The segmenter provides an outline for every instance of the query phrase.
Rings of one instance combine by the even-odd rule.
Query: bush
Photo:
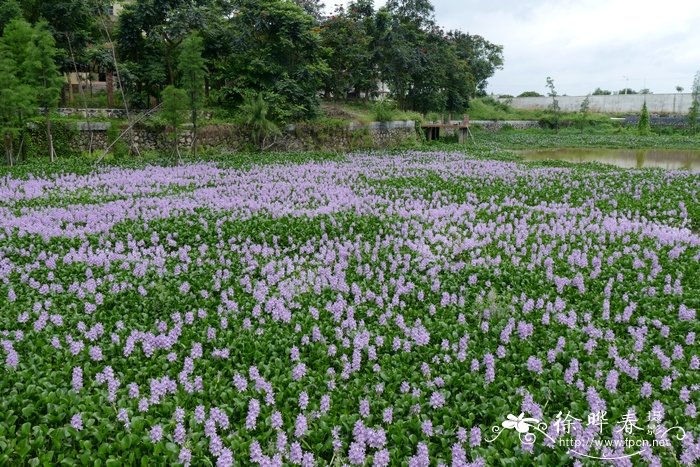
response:
[[[396,111],[396,107],[394,102],[388,99],[384,99],[374,104],[373,109],[373,114],[375,121],[382,122],[386,122],[391,121],[394,119]]]
[[[263,149],[269,137],[280,134],[280,129],[268,116],[270,109],[268,104],[265,100],[262,93],[258,93],[255,97],[247,96],[239,110],[243,122],[250,132],[250,136],[252,141],[259,149]]]
[[[526,91],[517,96],[518,97],[543,97],[543,95],[535,91]]]
[[[643,136],[649,134],[651,130],[650,124],[650,120],[648,111],[647,106],[645,101],[642,108],[638,125],[638,133]]]

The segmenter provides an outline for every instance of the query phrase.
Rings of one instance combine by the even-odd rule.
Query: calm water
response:
[[[550,149],[518,151],[524,160],[530,161],[553,160],[559,160],[571,162],[597,162],[609,164],[624,168],[651,168],[678,169],[700,171],[700,150],[681,150],[647,149],[642,150],[591,148],[577,148],[575,149]]]

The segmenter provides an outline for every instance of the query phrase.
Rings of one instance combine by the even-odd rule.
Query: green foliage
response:
[[[688,120],[690,128],[693,134],[697,134],[698,124],[698,119],[700,119],[700,70],[695,75],[692,87],[691,100],[692,98],[691,104],[688,115]]]
[[[632,94],[638,94],[637,91],[634,90],[630,88],[624,88],[617,92],[617,94],[625,95]]]
[[[458,54],[467,63],[475,85],[477,95],[484,96],[486,95],[487,80],[498,70],[503,68],[504,61],[503,52],[503,46],[494,44],[479,35],[466,34],[459,31],[451,31],[449,35]]]
[[[0,35],[2,35],[5,27],[10,21],[14,19],[18,19],[22,17],[22,11],[20,6],[17,0],[3,0],[3,2],[0,2]]]
[[[48,161],[47,154],[48,156],[47,148],[49,143],[45,126],[45,118],[41,118],[37,116],[27,122],[21,134],[20,139],[22,146],[22,152],[20,155],[23,160],[39,160],[45,163]],[[51,141],[54,147],[56,154],[60,156],[61,160],[77,157],[81,155],[77,142],[79,134],[74,121],[52,121],[51,130]]]
[[[32,43],[32,28],[23,20],[13,20],[8,23],[0,40],[0,132],[2,136],[6,163],[11,165],[15,161],[14,139],[23,132],[27,118],[36,112],[36,91],[29,83],[29,78],[26,74],[25,62],[27,46]]]
[[[542,123],[552,128],[558,132],[560,127],[560,121],[561,111],[557,97],[557,93],[553,79],[550,77],[546,77],[546,85],[549,90],[548,96],[552,97],[552,101],[548,108],[549,113],[547,118],[542,120]]]
[[[542,94],[539,93],[535,91],[526,91],[516,96],[519,97],[542,97]]]
[[[185,114],[188,109],[188,96],[186,91],[172,86],[167,86],[162,93],[162,107],[161,114],[163,119],[170,127],[173,150],[179,156],[179,132],[180,126],[185,122]]]
[[[294,3],[278,0],[237,0],[236,12],[226,25],[226,41],[236,46],[231,48],[219,76],[225,83],[220,92],[221,103],[232,109],[238,107],[247,96],[263,93],[270,106],[270,117],[276,121],[284,122],[311,118],[318,114],[319,101],[318,92],[329,69],[323,59],[323,52],[319,35],[314,30],[314,20]],[[260,18],[267,19],[261,23]]]
[[[302,440],[319,464],[333,464],[332,426],[342,426],[339,436],[345,447],[351,443],[360,399],[371,399],[371,413],[364,423],[384,429],[393,466],[415,454],[417,442],[424,443],[434,463],[450,461],[458,427],[479,427],[485,433],[522,404],[524,387],[549,418],[562,408],[585,420],[589,405],[586,394],[564,381],[563,372],[579,361],[581,382],[604,398],[611,422],[635,406],[642,419],[658,398],[670,422],[694,430],[696,421],[683,415],[677,392],[696,383],[696,374],[686,369],[695,346],[681,344],[698,322],[678,320],[676,310],[681,302],[697,309],[698,245],[664,234],[667,230],[687,236],[679,206],[687,206],[689,220],[697,219],[697,177],[654,171],[630,171],[557,163],[516,163],[513,155],[494,146],[461,157],[443,152],[391,157],[393,166],[365,157],[362,177],[354,177],[358,164],[327,154],[243,154],[177,171],[131,163],[139,172],[122,171],[121,184],[92,191],[53,190],[51,181],[37,199],[6,200],[7,212],[52,206],[102,210],[113,201],[127,206],[179,194],[190,204],[205,186],[221,187],[224,193],[250,193],[296,209],[322,211],[306,216],[256,209],[254,197],[244,213],[223,209],[185,209],[143,219],[137,210],[107,233],[45,240],[34,234],[7,236],[13,276],[48,277],[63,288],[49,295],[66,323],[57,331],[52,323],[41,334],[16,319],[45,297],[30,281],[12,280],[2,288],[0,327],[8,330],[21,358],[16,370],[5,365],[0,383],[3,438],[0,464],[9,465],[111,465],[176,464],[178,452],[171,440],[175,407],[186,409],[187,442],[195,465],[215,464],[202,424],[191,421],[195,406],[219,407],[235,426],[243,423],[250,398],[264,398],[251,381],[244,394],[231,387],[233,374],[255,368],[275,392],[275,406],[264,405],[255,430],[231,429],[222,434],[243,465],[248,462],[250,442],[265,437],[275,443],[269,415],[279,409],[291,433],[301,391],[312,401],[306,413],[317,410],[317,402],[325,393],[332,397],[331,409],[309,420],[309,430]],[[362,334],[383,336],[385,344],[376,346],[377,356],[345,379],[326,372],[344,362],[327,350],[360,333],[333,334],[338,325],[325,310],[315,319],[312,315],[334,301],[352,304],[354,288],[364,294],[400,283],[400,276],[414,286],[403,295],[401,314],[409,326],[424,327],[430,336],[428,345],[413,345],[410,351],[392,352],[393,338],[410,341],[401,326],[381,326],[384,307],[368,300],[353,308]],[[535,447],[535,453],[523,452],[514,429],[497,441],[469,449],[469,461],[478,456],[488,465],[569,465],[566,448]],[[192,394],[178,388],[141,412],[126,387],[136,382],[147,399],[149,382],[167,375],[174,378],[210,329],[217,331],[195,363],[206,389]],[[628,322],[620,317],[627,303],[637,304],[632,320],[661,321],[660,330],[650,326],[645,348],[682,346],[686,355],[663,370],[652,352],[634,351]],[[351,191],[379,201],[362,212],[352,204],[325,214],[328,188],[314,184],[347,174],[338,183],[352,177]],[[264,313],[248,327],[261,287],[269,286],[268,301],[289,292],[302,309],[293,311],[291,323],[276,322]],[[645,376],[637,380],[622,374],[614,395],[594,373],[612,370],[610,347],[625,349]],[[51,335],[74,329],[78,322],[106,331],[75,356],[61,338],[61,350],[50,346]],[[585,326],[568,325],[554,311],[549,326],[545,324],[556,297],[569,313],[608,334],[590,354],[581,350],[590,333]],[[173,348],[144,351],[138,341],[133,353],[124,352],[127,337],[176,329]],[[68,167],[43,169],[45,174],[82,173],[78,181],[111,180],[110,168],[95,171],[72,160]],[[312,328],[322,336],[299,348],[308,372],[302,381],[293,381],[289,353]],[[496,363],[496,379],[487,383],[484,370],[471,370],[469,363],[502,346],[508,350]],[[430,377],[417,370],[434,355],[458,354],[440,343],[465,341],[457,358],[430,365]],[[119,382],[115,404],[108,402],[109,389],[94,376],[109,364]],[[525,369],[528,355],[544,358],[555,347],[556,358],[539,375]],[[600,233],[630,219],[647,219],[655,236],[635,225],[617,235]],[[676,465],[683,448],[675,440],[672,449],[654,449],[661,465]],[[647,294],[647,286],[663,290],[667,274],[683,286],[673,297]],[[297,173],[307,177],[297,185],[289,181],[292,164],[331,161],[327,166],[310,165]],[[613,281],[610,319],[588,310],[605,307],[603,287]],[[220,281],[240,312],[221,313]],[[86,273],[97,282],[96,293],[75,295],[70,288],[75,282],[91,285]],[[584,276],[586,290],[559,286],[559,277]],[[426,282],[424,265],[435,259],[438,245],[441,271]],[[340,270],[336,283],[313,284],[320,271]],[[427,437],[421,430],[422,420],[433,420],[445,435]],[[71,390],[72,367],[84,368],[84,388]],[[587,245],[601,261],[571,264]],[[544,266],[529,251],[545,240],[549,245]],[[151,443],[147,432],[157,424],[167,430],[163,442]],[[672,390],[657,391],[664,376],[678,370]],[[654,382],[654,397],[642,399],[639,388],[644,381]],[[511,318],[525,329],[505,343]],[[105,358],[98,363],[89,359],[88,347],[101,347]],[[419,252],[415,245],[432,236],[442,243]],[[509,252],[520,242],[527,253],[519,264]],[[85,427],[79,431],[70,427],[70,416],[81,413]],[[5,174],[37,179],[31,166]],[[638,276],[658,266],[664,273],[639,283]],[[128,409],[130,428],[117,420],[115,408]],[[479,248],[465,249],[485,225],[495,232],[479,235]],[[101,296],[94,315],[82,311],[98,292]],[[212,358],[213,348],[232,349],[230,359]],[[441,407],[429,407],[430,392],[445,396]],[[422,399],[400,390],[403,381],[421,391]],[[385,407],[394,407],[394,423],[380,422]],[[157,255],[140,274],[134,263],[151,258],[140,252]],[[260,182],[284,189],[258,195]],[[186,325],[178,324],[189,310],[197,317]],[[189,174],[198,178],[190,187],[180,185]],[[13,329],[25,329],[24,339],[14,339]],[[430,217],[422,216],[415,206],[428,206]],[[391,261],[405,261],[406,267],[391,268]],[[460,303],[450,303],[447,294],[459,295]],[[262,285],[246,288],[246,277]],[[260,170],[258,164],[287,164]],[[251,183],[240,187],[241,173],[238,168]],[[540,297],[545,305],[526,308]],[[65,219],[80,230],[79,219]],[[18,299],[7,299],[10,285]],[[192,287],[188,293],[181,289],[184,280]],[[400,209],[416,211],[409,219]],[[400,161],[410,157],[409,171]],[[421,403],[420,417],[411,407]],[[482,262],[500,256],[509,260]],[[289,290],[290,280],[302,284]]]
[[[641,110],[637,128],[639,135],[644,136],[648,135],[651,131],[650,120],[647,106],[644,100],[643,106]]]
[[[608,90],[604,90],[600,88],[596,88],[592,93],[592,95],[611,95],[612,93],[612,92]]]
[[[203,53],[203,39],[197,34],[191,34],[182,42],[182,50],[179,58],[178,69],[181,75],[181,82],[184,89],[187,94],[187,101],[189,105],[190,114],[190,118],[193,128],[193,153],[196,158],[197,150],[197,117],[204,101],[206,62],[202,55]]]
[[[24,64],[28,47],[32,42],[34,32],[30,23],[21,18],[10,21],[6,26],[2,38],[3,47],[17,66],[16,75],[22,79],[26,78]]]
[[[372,35],[373,25],[372,21],[353,13],[350,6],[347,14],[341,7],[327,20],[323,24],[320,31],[322,44],[327,51],[326,60],[330,70],[324,82],[324,90],[327,95],[331,95],[336,99],[346,99],[350,96],[359,98],[362,93],[367,97],[376,95],[379,76],[374,60],[375,52],[372,46],[373,39]]]
[[[56,51],[55,42],[45,23],[40,21],[33,29],[31,40],[26,44],[25,57],[21,67],[23,80],[33,88],[37,104],[44,109],[46,116],[46,125],[48,149],[51,160],[53,160],[56,154],[52,139],[51,128],[51,115],[58,104],[60,94],[64,81],[55,62]]]
[[[280,134],[280,129],[269,117],[269,107],[264,98],[263,93],[259,93],[254,97],[247,97],[239,110],[243,122],[249,130],[252,142],[260,149],[264,149],[269,137],[274,137]]]
[[[119,139],[121,132],[120,124],[112,123],[107,130],[106,134],[107,138],[107,145],[111,147],[111,152],[113,160],[126,160],[130,154],[129,147],[124,138]]]
[[[379,101],[375,103],[373,107],[373,112],[374,120],[380,122],[384,122],[393,121],[396,110],[396,106],[394,102],[388,99],[384,99]]]
[[[178,80],[178,62],[177,57],[182,43],[193,31],[218,30],[224,19],[225,10],[219,9],[216,3],[210,0],[175,0],[163,1],[139,0],[139,1],[124,3],[124,9],[120,15],[116,37],[117,48],[121,59],[125,66],[125,80],[134,105],[147,108],[150,98],[157,98],[165,85],[175,85]]]
[[[323,16],[324,4],[319,0],[293,0],[293,2],[299,6],[309,15],[317,22],[321,22]]]
[[[37,100],[40,106],[49,109],[57,106],[61,89],[64,83],[64,81],[55,62],[56,53],[55,42],[47,27],[46,23],[42,22],[36,25],[34,29],[33,40],[27,51],[27,57],[24,65],[26,72],[26,76],[31,80],[30,84],[34,86],[37,91]]]
[[[590,96],[586,96],[586,97],[581,103],[579,111],[579,119],[577,123],[582,134],[587,123],[590,110]]]

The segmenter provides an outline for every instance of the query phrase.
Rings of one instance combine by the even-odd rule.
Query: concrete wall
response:
[[[639,94],[626,95],[590,96],[590,112],[607,113],[639,113],[645,100],[650,113],[663,114],[688,113],[692,100],[692,95],[688,93],[678,93],[674,94],[649,94],[645,95]],[[552,102],[552,97],[517,97],[515,98],[500,98],[499,101],[507,103],[516,109],[537,110],[546,109]],[[559,105],[562,111],[571,112],[577,112],[586,96],[558,96]]]

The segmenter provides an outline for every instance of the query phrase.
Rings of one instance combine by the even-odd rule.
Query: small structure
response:
[[[453,129],[457,132],[459,144],[465,144],[469,136],[474,142],[474,138],[470,130],[470,121],[468,115],[464,115],[463,119],[461,122],[433,123],[425,123],[420,126],[425,131],[426,139],[430,141],[439,139],[440,135],[440,129],[444,128],[447,129]]]

